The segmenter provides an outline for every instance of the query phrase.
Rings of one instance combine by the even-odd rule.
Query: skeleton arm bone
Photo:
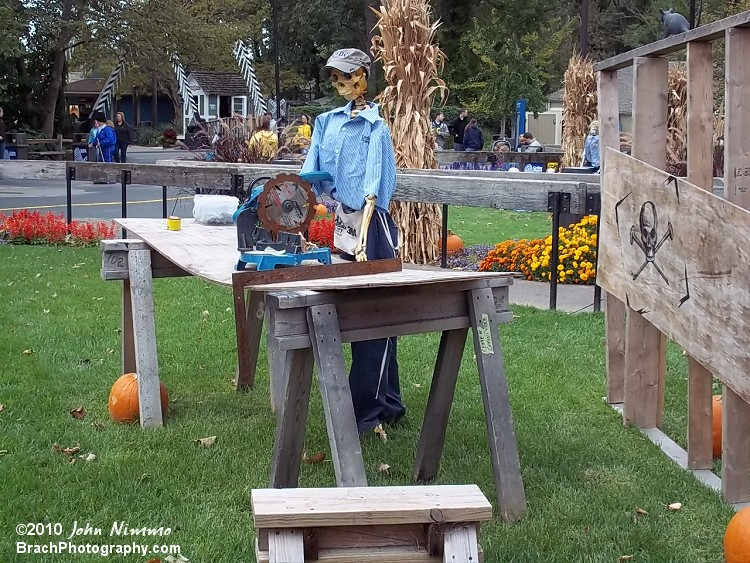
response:
[[[355,257],[358,262],[362,262],[367,261],[366,249],[367,247],[367,239],[369,227],[375,208],[377,198],[373,195],[368,195],[365,199],[365,205],[363,211],[362,223],[359,234],[357,245],[355,249]]]

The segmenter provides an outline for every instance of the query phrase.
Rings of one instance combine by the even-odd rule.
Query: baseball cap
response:
[[[336,50],[329,58],[324,68],[321,73],[324,78],[329,78],[331,69],[336,69],[345,73],[351,74],[361,67],[364,67],[368,77],[369,75],[371,60],[369,56],[361,50],[352,48]]]

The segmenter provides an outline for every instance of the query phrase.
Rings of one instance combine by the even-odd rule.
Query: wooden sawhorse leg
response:
[[[345,487],[367,486],[367,482],[346,367],[343,354],[342,341],[336,307],[332,304],[310,306],[307,310],[308,328],[316,365],[335,473],[338,486]]]
[[[248,300],[245,296],[245,289],[242,283],[234,279],[233,284],[234,307],[236,330],[238,362],[235,381],[236,390],[245,390],[253,388],[265,311],[263,292],[250,291]]]
[[[364,466],[343,353],[340,330],[335,305],[328,304],[310,307],[307,311],[308,327],[312,348],[297,349],[289,352],[281,352],[286,379],[283,406],[277,414],[277,428],[272,463],[270,486],[276,488],[297,487],[312,380],[313,357],[317,368],[318,377],[336,478],[338,487],[367,486]]]
[[[132,324],[134,328],[133,337],[139,399],[140,425],[144,428],[162,426],[163,422],[160,397],[160,388],[156,341],[151,264],[151,250],[129,250],[128,261],[130,288],[130,297],[132,308]]]
[[[304,548],[304,537],[303,530],[292,528],[290,529],[283,529],[269,530],[268,536],[269,558],[269,563],[305,563]]]
[[[121,320],[121,352],[122,374],[132,373],[136,373],[135,345],[134,336],[133,315],[131,299],[131,286],[129,278],[122,280],[122,296],[121,303],[122,307]]]
[[[413,477],[415,481],[427,481],[433,479],[437,474],[443,449],[448,421],[461,362],[468,332],[468,328],[443,331],[441,338],[417,452]]]
[[[492,289],[487,288],[469,291],[468,296],[474,346],[483,398],[486,423],[499,509],[502,520],[513,521],[520,519],[526,511],[526,501],[520,470],[520,463],[512,416],[503,357],[498,330],[498,316]]]

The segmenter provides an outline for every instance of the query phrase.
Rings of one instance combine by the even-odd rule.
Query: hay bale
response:
[[[597,86],[592,61],[587,57],[582,57],[578,52],[574,52],[565,71],[563,83],[564,92],[563,97],[563,129],[562,134],[563,166],[580,166],[585,138],[591,122],[596,119],[598,106]]]

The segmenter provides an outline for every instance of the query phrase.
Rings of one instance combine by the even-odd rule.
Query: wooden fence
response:
[[[602,207],[599,283],[608,293],[606,307],[608,401],[622,410],[625,423],[638,426],[673,458],[710,486],[721,489],[726,500],[735,504],[750,501],[750,300],[750,212],[750,137],[746,129],[750,114],[750,11],[633,50],[595,65],[598,80],[600,135],[603,154]],[[668,54],[687,49],[688,95],[688,182],[663,173],[666,163]],[[662,427],[666,363],[665,352],[667,335],[685,349],[688,356],[688,414],[687,453],[658,430]],[[726,52],[725,166],[724,193],[728,203],[703,191],[712,189],[713,121],[713,68],[712,41],[724,39]],[[617,70],[633,65],[634,75],[632,160],[611,150],[619,146]],[[721,484],[710,471],[712,467],[712,377],[723,383],[722,474]]]

